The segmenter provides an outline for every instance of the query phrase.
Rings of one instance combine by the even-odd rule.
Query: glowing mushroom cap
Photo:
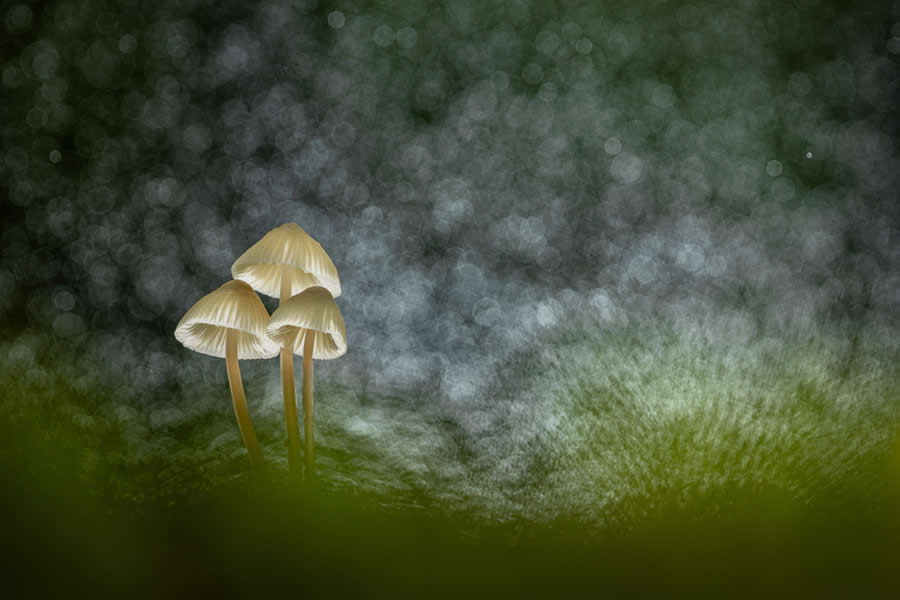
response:
[[[309,331],[315,332],[313,358],[318,360],[338,358],[346,353],[347,349],[345,325],[341,314],[330,292],[324,287],[312,287],[282,303],[269,320],[266,334],[280,346],[291,348],[295,354],[303,356],[304,343]]]
[[[175,338],[187,348],[205,354],[222,358],[226,358],[226,336],[229,329],[238,331],[237,346],[237,356],[239,360],[272,358],[278,354],[281,348],[266,336],[266,328],[269,318],[269,314],[256,292],[246,282],[233,280],[226,283],[197,301],[186,313],[176,327]]]
[[[245,281],[260,293],[275,297],[280,296],[282,274],[291,278],[290,297],[310,287],[317,286],[325,287],[334,298],[341,295],[341,286],[336,267],[320,244],[295,223],[288,223],[271,230],[239,257],[232,266],[233,278]]]

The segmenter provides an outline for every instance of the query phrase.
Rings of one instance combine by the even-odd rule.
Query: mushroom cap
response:
[[[320,244],[295,223],[286,223],[270,231],[240,256],[232,266],[232,274],[235,279],[246,281],[257,291],[268,296],[280,297],[281,279],[283,275],[291,278],[290,297],[310,287],[317,286],[325,287],[334,297],[341,296],[341,285],[336,267]]]
[[[329,291],[322,287],[316,286],[308,289],[282,303],[269,320],[267,332],[270,338],[280,345],[291,349],[295,354],[303,356],[304,343],[309,331],[314,332],[315,338],[313,352],[313,359],[334,359],[343,355],[347,352],[346,331],[344,322],[338,307]]]
[[[238,359],[267,359],[277,355],[281,348],[266,335],[266,328],[269,318],[269,314],[259,297],[250,285],[242,281],[233,280],[226,283],[197,301],[182,318],[175,329],[175,338],[187,348],[205,354],[221,358],[226,358],[226,336],[228,329],[238,330],[237,352]]]

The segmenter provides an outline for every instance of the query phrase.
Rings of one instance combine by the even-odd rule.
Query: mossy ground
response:
[[[307,484],[288,474],[278,460],[264,474],[248,474],[245,454],[231,437],[210,449],[208,433],[227,410],[166,429],[167,444],[151,450],[153,430],[141,440],[101,407],[115,401],[98,388],[76,390],[52,374],[37,387],[23,372],[3,371],[2,470],[6,482],[4,540],[8,578],[42,595],[81,589],[95,595],[198,596],[251,596],[280,585],[288,595],[341,597],[410,596],[544,597],[579,592],[592,595],[750,597],[891,597],[900,553],[900,442],[896,435],[896,368],[888,361],[863,362],[847,371],[850,384],[833,385],[832,370],[844,368],[826,353],[781,353],[774,363],[758,352],[756,365],[703,354],[689,355],[656,339],[640,344],[631,339],[630,349],[554,341],[558,365],[544,376],[505,390],[546,409],[547,422],[498,404],[498,430],[532,431],[496,461],[522,462],[514,476],[500,477],[474,443],[452,423],[436,424],[459,442],[458,462],[472,495],[460,490],[453,503],[439,484],[458,485],[435,472],[430,480],[415,474],[396,484],[372,485],[402,467],[379,471],[378,462],[391,458],[370,438],[350,434],[336,444],[336,418],[322,410],[327,443],[320,448],[320,479]],[[377,407],[389,419],[403,411],[402,399],[373,397],[360,404]],[[259,427],[269,455],[276,458],[283,444],[277,424]],[[525,370],[529,361],[547,354],[512,357]],[[515,419],[537,419],[534,432]],[[409,442],[399,423],[393,434]]]

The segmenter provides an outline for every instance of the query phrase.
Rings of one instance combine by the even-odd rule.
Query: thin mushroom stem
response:
[[[313,389],[313,354],[316,331],[311,329],[307,329],[303,350],[303,372],[302,395],[304,422],[305,452],[305,459],[308,476],[313,476],[314,452],[314,412]]]
[[[291,471],[297,471],[300,467],[300,435],[297,411],[293,359],[293,350],[289,347],[282,347],[280,351],[283,397],[285,421],[288,439],[288,463]],[[285,276],[285,270],[282,266],[282,274],[280,290],[280,305],[290,298],[291,286],[290,278]]]
[[[226,335],[226,367],[235,415],[243,441],[248,450],[252,467],[258,467],[264,464],[263,455],[258,443],[246,402],[238,361],[237,351],[238,331],[228,327]]]

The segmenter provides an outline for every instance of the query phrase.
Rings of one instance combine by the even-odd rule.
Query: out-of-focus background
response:
[[[376,590],[398,566],[367,555],[415,546],[423,573],[476,572],[490,580],[506,566],[522,574],[541,566],[585,574],[603,564],[608,577],[648,566],[654,585],[730,565],[773,570],[770,552],[807,560],[814,573],[880,587],[897,547],[900,408],[900,151],[898,145],[900,2],[662,1],[198,1],[86,1],[0,3],[0,361],[2,456],[14,553],[22,565],[62,565],[89,586],[143,581],[147,589],[185,590],[212,581],[259,583],[243,573],[223,574],[246,544],[267,548],[290,532],[308,584],[344,578],[347,589]],[[229,279],[231,262],[268,230],[295,221],[322,244],[340,271],[348,355],[316,364],[319,487],[297,493],[287,475],[278,361],[243,361],[241,366],[251,413],[272,470],[265,481],[249,481],[221,360],[191,352],[174,341],[174,325],[196,300]],[[835,591],[788,583],[794,571],[782,566],[782,591]],[[679,559],[686,530],[705,541]],[[482,560],[518,549],[507,565]],[[746,550],[739,561],[723,559],[736,545]],[[281,576],[300,566],[285,556]]]

